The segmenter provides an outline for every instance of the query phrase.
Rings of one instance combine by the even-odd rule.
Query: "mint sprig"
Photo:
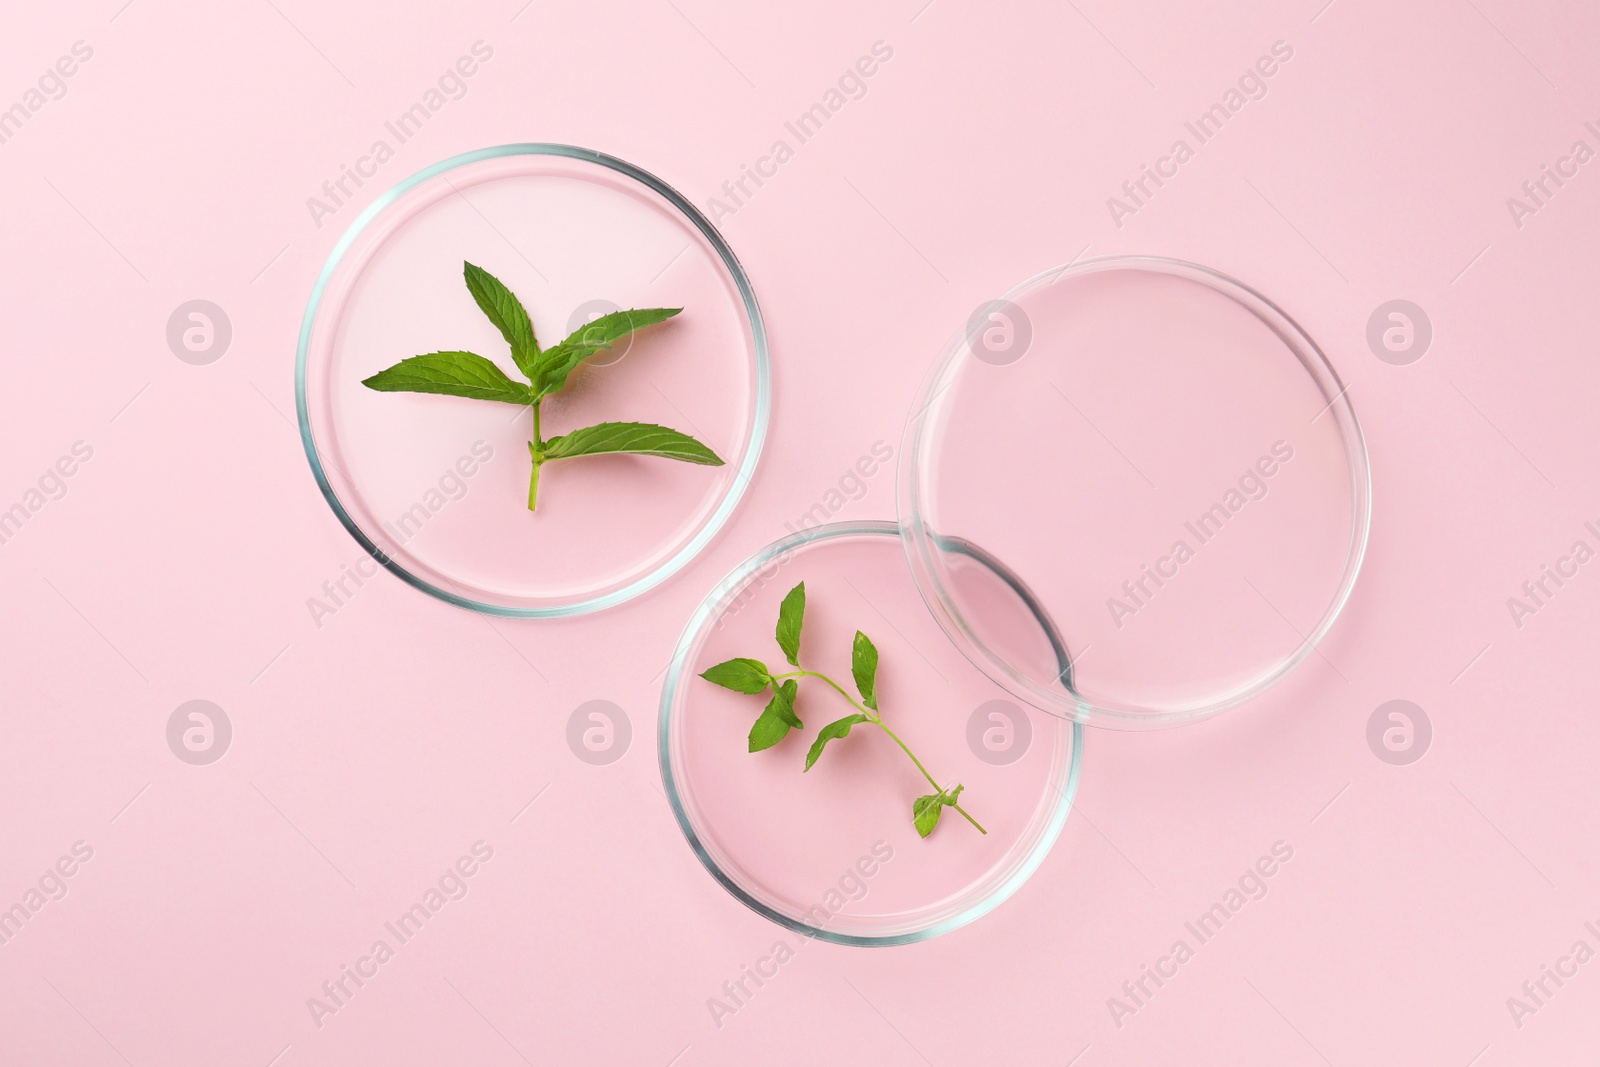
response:
[[[533,440],[528,443],[532,464],[528,500],[528,510],[536,510],[540,469],[545,463],[583,456],[610,454],[636,454],[711,466],[723,466],[723,460],[701,442],[677,430],[649,423],[605,422],[545,439],[541,434],[541,401],[565,388],[570,376],[583,362],[634,331],[679,315],[681,308],[635,309],[610,313],[582,327],[549,349],[540,348],[528,313],[514,293],[490,273],[469,262],[463,262],[465,284],[479,309],[495,325],[509,346],[514,364],[530,384],[514,381],[491,360],[468,351],[441,351],[410,357],[362,381],[376,391],[429,393],[515,404],[532,408]]]
[[[781,603],[775,637],[781,651],[796,670],[774,674],[763,661],[744,657],[727,660],[703,671],[701,677],[721,687],[749,695],[773,694],[749,734],[749,751],[756,752],[776,746],[793,729],[803,728],[795,710],[800,678],[816,678],[833,689],[854,707],[856,712],[822,726],[806,755],[804,770],[809,771],[831,742],[845,739],[856,725],[869,724],[879,727],[909,758],[936,791],[913,800],[912,822],[921,837],[926,838],[936,827],[945,807],[953,808],[982,833],[988,833],[958,802],[963,785],[944,790],[899,736],[884,722],[879,710],[876,677],[879,660],[878,649],[865,634],[857,630],[852,649],[852,673],[859,700],[827,675],[801,667],[799,655],[806,597],[803,581],[790,590]]]

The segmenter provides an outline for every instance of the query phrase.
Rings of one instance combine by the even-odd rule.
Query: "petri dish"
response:
[[[982,307],[946,348],[925,382],[908,420],[897,477],[898,512],[911,571],[932,616],[968,660],[1020,702],[1070,720],[1123,729],[1169,726],[1220,712],[1259,695],[1314,652],[1350,595],[1368,540],[1370,480],[1366,448],[1345,387],[1319,348],[1285,312],[1248,286],[1202,266],[1156,257],[1106,257],[1047,271]],[[1028,588],[1072,655],[1070,685],[1005,583],[954,544],[979,546]]]
[[[804,936],[847,945],[878,946],[924,941],[973,921],[1013,894],[1043,861],[1069,813],[1081,766],[1082,726],[1011,702],[973,665],[953,654],[912,580],[896,524],[882,521],[831,524],[800,531],[754,554],[712,591],[693,615],[676,649],[664,682],[658,732],[658,752],[665,790],[681,829],[701,862],[732,895],[763,916]],[[820,726],[850,713],[852,707],[820,681],[803,680],[796,710],[806,725],[767,751],[748,753],[747,735],[765,700],[718,688],[697,675],[711,665],[738,656],[759,658],[775,669],[785,661],[773,637],[779,602],[801,580],[808,590],[800,662],[850,686],[850,650],[856,629],[867,633],[879,648],[878,692],[883,717],[946,788],[963,784],[962,804],[986,829],[983,835],[948,809],[929,838],[920,839],[912,824],[912,801],[932,789],[892,741],[866,723],[832,744],[810,771],[803,771],[805,755]],[[945,550],[989,569],[1027,615],[1030,593],[980,550],[950,542]],[[1057,656],[1060,676],[1070,683],[1070,656],[1042,618],[1034,617],[1034,640]]]
[[[753,288],[729,246],[696,208],[660,179],[622,160],[578,147],[515,143],[448,158],[400,182],[363,211],[336,245],[315,285],[302,324],[296,366],[297,409],[302,440],[318,486],[339,520],[364,549],[405,582],[448,603],[498,616],[537,618],[577,615],[622,603],[668,578],[704,548],[733,511],[757,464],[769,418],[770,392],[767,339]],[[361,380],[413,354],[462,348],[488,357],[520,381],[504,340],[476,306],[462,280],[463,261],[475,262],[505,283],[528,309],[538,340],[547,347],[607,310],[682,306],[683,313],[597,355],[541,408],[545,437],[605,421],[636,421],[670,426],[705,442],[725,463],[718,468],[629,455],[585,456],[548,465],[541,472],[538,511],[527,510],[531,413],[526,407],[436,395],[374,392]]]

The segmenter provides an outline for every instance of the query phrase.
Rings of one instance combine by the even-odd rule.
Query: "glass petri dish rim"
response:
[[[763,917],[802,936],[831,943],[857,947],[886,947],[927,941],[978,920],[1009,898],[1035,873],[1053,847],[1072,808],[1081,773],[1083,725],[1071,722],[1071,732],[1060,735],[1070,747],[1065,780],[1056,791],[1060,797],[1032,848],[997,887],[962,911],[924,929],[881,935],[852,934],[818,927],[777,911],[753,895],[719,865],[696,831],[676,780],[671,760],[673,713],[691,656],[699,649],[701,635],[714,621],[724,599],[769,563],[795,549],[832,538],[862,536],[903,537],[899,524],[882,519],[831,523],[804,529],[772,543],[744,561],[710,591],[686,624],[668,667],[663,685],[657,733],[658,762],[667,799],[682,833],[703,866],[730,895]]]
[[[1351,493],[1351,525],[1340,582],[1322,616],[1289,656],[1250,680],[1206,702],[1177,708],[1151,708],[1105,700],[1092,701],[1042,685],[1014,667],[980,638],[942,580],[935,559],[943,537],[929,526],[920,481],[929,413],[963,357],[967,339],[964,330],[953,337],[923,383],[904,429],[897,478],[897,509],[906,555],[920,593],[949,638],[975,666],[1015,697],[1044,712],[1101,727],[1129,730],[1164,728],[1198,720],[1228,710],[1261,695],[1313,653],[1347,603],[1364,559],[1370,530],[1371,472],[1365,441],[1345,385],[1320,348],[1290,315],[1260,292],[1217,270],[1183,260],[1151,255],[1110,255],[1074,261],[1042,272],[1011,288],[1001,299],[1012,301],[1066,278],[1115,270],[1134,270],[1171,275],[1205,285],[1250,311],[1293,353],[1326,400],[1343,442]]]
[[[296,412],[302,444],[319,490],[344,528],[379,564],[414,588],[449,604],[489,615],[529,619],[572,617],[612,608],[654,588],[686,566],[719,532],[747,490],[763,449],[770,419],[771,375],[768,342],[763,317],[748,277],[734,252],[711,223],[690,201],[660,178],[624,160],[590,149],[555,143],[529,142],[492,146],[454,155],[417,171],[381,194],[356,218],[334,246],[312,289],[300,328],[295,369]],[[392,204],[411,190],[446,172],[481,161],[522,155],[559,157],[596,164],[633,179],[672,204],[707,239],[736,284],[751,330],[756,362],[755,410],[743,460],[729,489],[714,512],[678,552],[625,587],[572,604],[545,607],[511,606],[479,601],[439,587],[408,570],[382,550],[354,521],[328,480],[312,433],[306,390],[308,352],[318,309],[326,290],[343,259],[365,228]]]

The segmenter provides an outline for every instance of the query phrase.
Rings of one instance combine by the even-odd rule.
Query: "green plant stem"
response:
[[[528,501],[528,510],[536,511],[537,494],[540,470],[543,462],[542,449],[543,444],[540,427],[540,402],[536,400],[532,403],[534,440],[530,444],[532,463]]]
[[[938,793],[944,795],[945,791],[917,757],[897,734],[884,723],[879,712],[864,705],[832,679],[823,673],[803,669],[773,676],[774,681],[797,677],[810,677],[818,679],[830,686],[872,723],[882,729],[908,757]],[[986,829],[957,803],[950,805],[984,835],[988,834]]]

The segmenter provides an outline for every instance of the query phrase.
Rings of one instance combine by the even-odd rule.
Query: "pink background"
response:
[[[1600,14],[1584,3],[1454,0],[1396,9],[1367,0],[1191,5],[898,3],[762,6],[709,0],[401,5],[108,0],[14,11],[0,42],[0,108],[18,100],[80,39],[93,56],[0,147],[8,382],[0,394],[0,507],[10,507],[80,440],[93,454],[0,550],[6,741],[0,748],[0,907],[10,907],[81,840],[94,854],[0,951],[0,1060],[7,1064],[1013,1063],[1550,1064],[1599,1053],[1600,962],[1591,961],[1518,1021],[1506,1002],[1600,923],[1593,645],[1600,579],[1586,567],[1518,628],[1505,602],[1600,519],[1592,413],[1597,162],[1590,162],[1519,226],[1505,202],[1600,121]],[[981,301],[1087,249],[1198,259],[1266,290],[1308,329],[1349,383],[1373,453],[1375,522],[1367,572],[1320,656],[1256,705],[1175,733],[1091,735],[1079,805],[1040,874],[992,916],[936,942],[879,952],[809,944],[720,1028],[705,1004],[780,935],[717,887],[685,846],[660,791],[652,740],[660,672],[687,615],[714,581],[820,499],[877,439],[894,440],[929,359]],[[570,141],[637,161],[703,204],[881,39],[894,56],[721,227],[754,277],[774,341],[775,417],[760,475],[722,537],[676,580],[620,610],[563,624],[487,622],[382,577],[316,626],[306,602],[360,554],[317,494],[292,424],[294,344],[309,287],[340,231],[380,189],[453,152],[513,140]],[[305,1003],[480,839],[494,851],[453,901],[319,1029]],[[1294,56],[1144,207],[1115,224],[1107,200],[1281,39]],[[494,54],[348,204],[316,227],[305,204],[480,39]],[[1119,1027],[1106,1005],[1279,840],[1294,851],[1253,901]],[[633,721],[632,749],[608,767],[579,762],[564,743],[567,715],[591,698],[616,701]],[[172,709],[193,698],[216,701],[233,721],[232,748],[209,767],[180,763],[164,739]],[[1425,308],[1435,339],[1419,363],[1392,367],[1367,348],[1368,316],[1396,297]],[[164,338],[172,309],[200,297],[226,309],[233,344],[208,367],[179,362]],[[1365,740],[1374,708],[1403,697],[1432,718],[1432,749],[1409,767],[1380,762]],[[892,476],[882,472],[838,517],[890,517]]]

